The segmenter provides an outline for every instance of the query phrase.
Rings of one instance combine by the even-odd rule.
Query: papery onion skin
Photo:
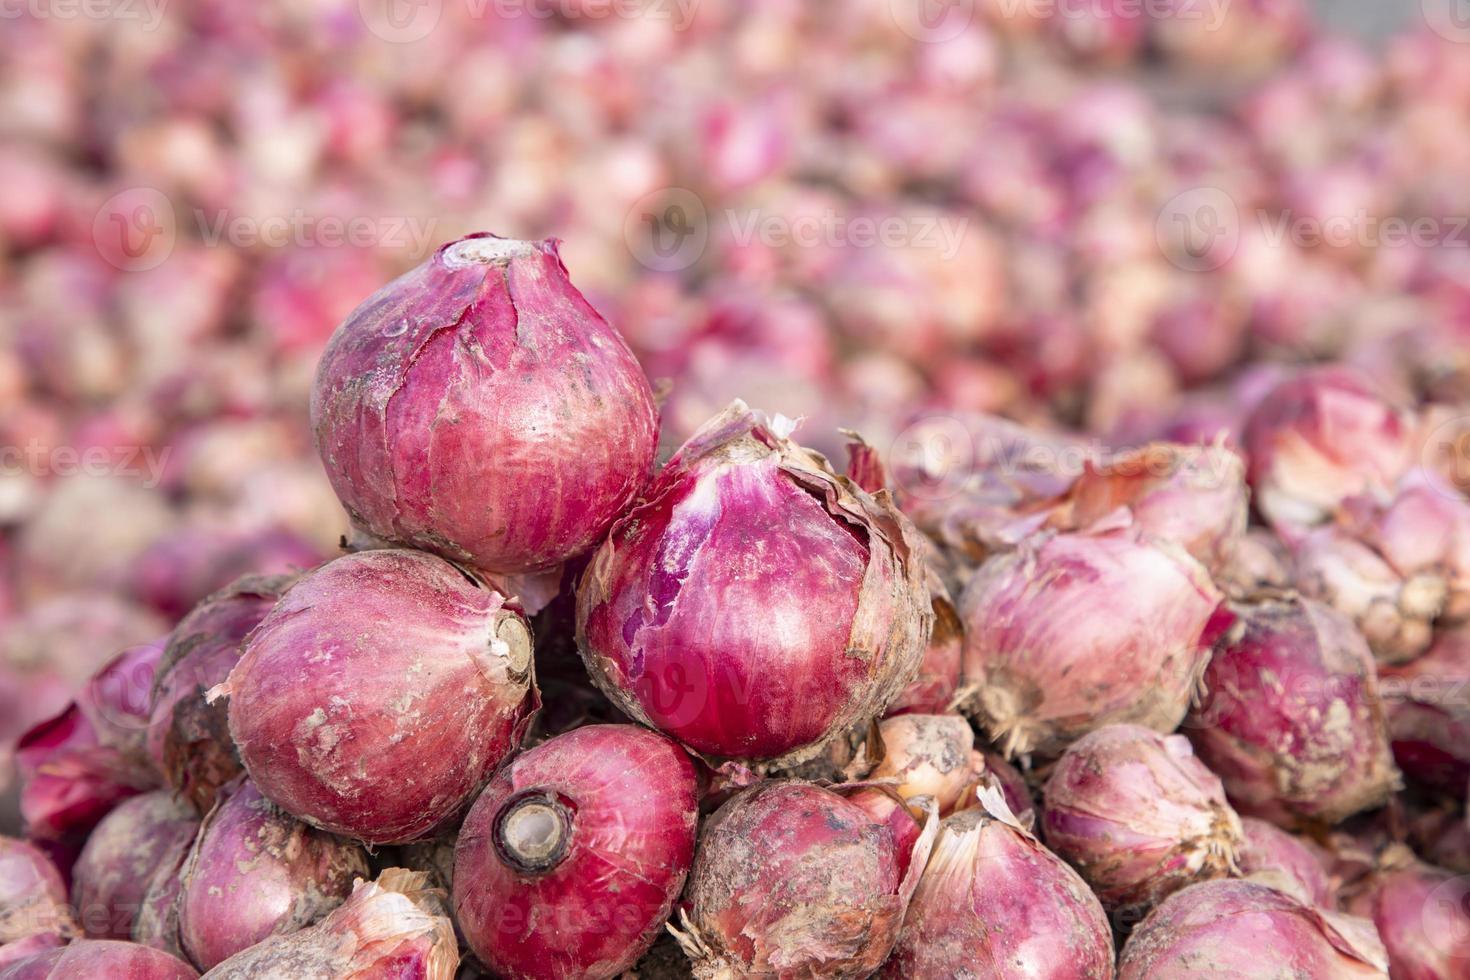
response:
[[[1125,530],[1032,537],[1015,551],[992,558],[969,580],[959,605],[966,628],[964,678],[973,693],[966,706],[1009,756],[1031,752],[1054,756],[1083,734],[1110,723],[1137,723],[1167,733],[1183,719],[1209,652],[1201,637],[1221,598],[1201,565],[1175,545],[1141,541]]]
[[[155,868],[166,856],[190,845],[199,826],[198,816],[190,805],[176,799],[170,790],[154,790],[123,802],[103,819],[92,832],[73,870],[73,899],[79,924],[90,938],[131,940],[133,930]]]
[[[926,868],[910,903],[897,944],[879,976],[896,980],[921,977],[1060,978],[1111,980],[1115,966],[1112,934],[1104,908],[1082,878],[1004,811],[992,813],[982,807],[953,814],[942,823]]]
[[[900,863],[891,832],[859,807],[820,787],[796,781],[768,781],[739,792],[705,822],[685,895],[689,906],[681,942],[694,961],[695,976],[703,980],[721,977],[786,975],[819,978],[857,978],[869,976],[882,964],[895,942],[903,915]]]
[[[229,735],[227,705],[206,702],[205,693],[226,679],[242,653],[242,640],[255,628],[294,581],[295,576],[245,576],[208,597],[182,619],[171,634],[158,667],[151,696],[149,750],[170,783],[203,813],[212,806],[217,789],[243,771]]]
[[[0,835],[0,963],[18,958],[28,950],[35,952],[63,944],[77,931],[67,904],[67,887],[59,871],[49,857],[32,843]]]
[[[558,736],[516,757],[499,772],[472,808],[461,827],[455,858],[453,910],[468,943],[497,976],[530,980],[607,980],[630,968],[657,938],[685,881],[694,853],[698,806],[696,774],[691,760],[674,742],[658,734],[632,725],[593,725]],[[499,827],[524,802],[545,816],[553,807],[564,821],[555,833],[566,836],[565,849],[552,866],[538,869],[517,868],[514,844],[507,844]]]
[[[270,936],[296,931],[318,920],[350,895],[354,879],[368,874],[367,857],[359,846],[306,826],[264,798],[250,781],[245,780],[222,789],[215,807],[203,822],[182,874],[178,908],[181,943],[193,962],[206,970]]]
[[[82,980],[86,978],[105,978],[109,980],[197,980],[199,974],[188,964],[164,952],[135,944],[121,941],[84,939],[76,941],[64,947],[46,952],[0,967],[0,980]]]
[[[910,714],[884,720],[879,725],[879,734],[884,744],[884,758],[867,775],[870,780],[896,779],[895,791],[906,801],[918,796],[927,796],[933,799],[942,815],[955,807],[970,782],[974,735],[968,721],[959,715],[924,715]]]
[[[1470,958],[1470,912],[1466,903],[1470,882],[1450,872],[1418,861],[1404,848],[1394,845],[1383,856],[1384,867],[1353,886],[1354,893],[1343,902],[1347,912],[1372,919],[1386,950],[1393,980],[1443,980],[1463,975]]]
[[[373,882],[358,880],[350,897],[318,924],[289,934],[270,937],[211,969],[206,975],[213,980],[257,980],[262,977],[279,977],[291,980],[339,980],[343,978],[413,978],[417,980],[453,980],[460,962],[452,922],[438,892],[428,889],[425,874],[389,867]]]
[[[498,593],[473,585],[454,565],[426,553],[394,549],[348,554],[300,578],[252,633],[227,681],[210,694],[229,693],[229,729],[246,769],[262,793],[295,816],[318,827],[373,843],[400,843],[423,837],[461,810],[490,773],[518,743],[537,704],[532,674],[530,629]]]
[[[590,548],[645,486],[651,472],[658,433],[652,390],[625,342],[571,284],[554,240],[517,243],[481,233],[440,248],[433,257],[366,300],[338,329],[320,362],[311,401],[312,427],[332,485],[356,524],[379,537],[439,553],[458,562],[494,572],[529,572],[554,566]]]
[[[1268,980],[1297,976],[1349,980],[1388,977],[1388,962],[1370,921],[1317,910],[1284,892],[1261,883],[1241,880],[1218,880],[1193,885],[1168,898],[1134,930],[1121,952],[1118,968],[1118,980],[1193,980],[1201,977],[1222,980]]]
[[[692,436],[660,473],[639,505],[619,520],[588,566],[577,591],[578,644],[592,679],[624,712],[707,756],[790,765],[811,758],[828,742],[882,712],[915,676],[932,616],[925,569],[912,526],[893,508],[885,492],[872,497],[832,471],[823,458],[786,439],[787,428],[736,402]]]
[[[163,648],[162,641],[126,649],[101,668],[86,684],[69,707],[55,717],[32,728],[18,742],[16,757],[22,777],[21,810],[29,836],[52,841],[87,832],[120,801],[161,784],[162,779],[146,752],[148,695]]]
[[[1286,529],[1310,527],[1328,519],[1342,501],[1353,494],[1389,490],[1409,466],[1409,433],[1405,419],[1371,390],[1367,383],[1353,372],[1333,367],[1307,370],[1278,384],[1254,409],[1247,422],[1244,439],[1255,505],[1273,526]]]
[[[1266,821],[1251,816],[1241,819],[1245,838],[1237,853],[1237,864],[1241,875],[1277,887],[1308,903],[1327,909],[1336,908],[1336,898],[1326,865],[1318,853],[1318,845],[1305,838],[1295,836]]]
[[[1147,536],[1177,543],[1213,572],[1227,564],[1234,545],[1247,529],[1248,503],[1244,463],[1236,453],[1221,446],[1196,447],[1167,443],[1155,443],[1109,458],[1103,465],[1089,460],[1052,518],[1055,527],[1086,528],[1120,508],[1126,508],[1136,529]]]
[[[886,714],[890,717],[911,713],[940,714],[951,709],[961,682],[963,645],[963,625],[946,588],[936,575],[931,573],[930,582],[933,625],[915,678],[888,707]]]
[[[1230,874],[1244,834],[1238,817],[1228,804],[1220,781],[1195,758],[1187,740],[1177,735],[1162,736],[1138,725],[1112,725],[1096,730],[1073,743],[1056,764],[1045,787],[1041,822],[1047,844],[1077,869],[1107,907],[1135,912],[1153,907],[1168,894],[1197,881]]]
[[[1373,659],[1360,633],[1339,613],[1311,600],[1288,595],[1229,606],[1236,621],[1219,640],[1205,675],[1206,694],[1185,728],[1202,760],[1222,779],[1236,810],[1281,824],[1317,821],[1331,824],[1386,801],[1399,777],[1392,761]]]

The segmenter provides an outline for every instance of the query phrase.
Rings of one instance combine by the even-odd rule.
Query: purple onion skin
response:
[[[895,980],[922,977],[984,977],[999,980],[1027,980],[1038,977],[1073,980],[1111,980],[1114,974],[1113,936],[1102,904],[1076,872],[1012,820],[999,818],[981,809],[969,809],[946,818],[907,911],[895,949],[878,976]]]
[[[372,843],[400,843],[422,838],[463,809],[496,766],[516,747],[538,703],[532,676],[530,630],[498,593],[472,585],[456,567],[432,555],[403,549],[348,554],[301,578],[247,639],[242,657],[218,692],[230,694],[229,728],[244,765],[261,792],[295,816],[315,826]]]
[[[673,741],[632,725],[594,725],[560,735],[520,755],[503,768],[472,807],[460,831],[453,876],[455,917],[472,949],[499,976],[540,980],[607,980],[632,967],[659,934],[684,883],[693,857],[698,810],[697,781],[692,761]],[[531,871],[517,865],[517,852],[498,835],[497,827],[521,800],[550,798],[568,815],[566,852],[550,867]]]
[[[1315,822],[1334,823],[1385,801],[1395,786],[1397,772],[1392,761],[1373,658],[1361,634],[1339,613],[1314,601],[1290,596],[1231,606],[1236,619],[1220,639],[1205,675],[1207,693],[1185,728],[1202,760],[1223,780],[1231,800],[1240,812],[1284,824]]]
[[[917,534],[882,493],[873,498],[833,472],[823,459],[785,438],[788,430],[737,401],[693,436],[669,461],[638,506],[619,520],[588,566],[577,591],[578,640],[590,675],[621,710],[709,757],[797,763],[817,754],[825,742],[881,713],[913,678],[920,664],[932,611]]]
[[[1085,733],[1114,722],[1138,724],[1163,732],[1172,731],[1183,718],[1209,652],[1201,637],[1221,599],[1202,566],[1180,548],[1140,540],[1127,531],[1038,536],[1013,552],[994,557],[974,573],[960,600],[960,614],[965,623],[964,682],[979,688],[968,707],[1009,756],[1031,752],[1054,756]]]
[[[128,649],[111,660],[91,678],[64,712],[28,731],[18,742],[16,757],[22,777],[21,809],[30,837],[53,840],[86,833],[120,801],[161,784],[161,776],[147,755],[148,695],[164,647],[161,641]]]
[[[1408,780],[1433,791],[1463,800],[1470,775],[1470,632],[1460,629],[1441,635],[1427,653],[1406,665],[1380,668],[1380,683],[1394,759]]]
[[[1304,901],[1321,908],[1330,909],[1335,907],[1336,899],[1326,865],[1313,849],[1316,845],[1286,832],[1266,821],[1251,817],[1242,819],[1244,842],[1237,852],[1237,865],[1242,876],[1251,877],[1286,891]]]
[[[66,884],[52,860],[36,846],[26,841],[0,836],[0,963],[63,944],[75,929],[68,909]]]
[[[191,805],[176,799],[171,791],[157,790],[126,800],[104,818],[92,832],[73,870],[73,898],[79,924],[89,938],[129,940],[156,867],[170,854],[191,844],[200,823]]]
[[[1137,725],[1112,725],[1095,731],[1074,743],[1056,764],[1045,786],[1042,821],[1046,843],[1081,872],[1106,906],[1134,912],[1152,907],[1169,894],[1193,882],[1228,875],[1243,837],[1239,819],[1227,802],[1220,781],[1195,758],[1186,739],[1178,735],[1163,736]]]
[[[180,920],[179,897],[183,887],[183,875],[194,842],[190,840],[176,843],[162,854],[148,880],[133,928],[131,941],[169,953],[182,959],[187,959],[180,935]]]
[[[652,471],[658,425],[651,387],[624,340],[570,283],[555,241],[511,242],[481,233],[440,248],[430,260],[389,284],[358,307],[337,330],[321,359],[310,405],[317,445],[334,488],[356,525],[378,537],[439,553],[464,564],[493,572],[516,573],[550,568],[592,547],[645,486]]]
[[[942,584],[931,583],[931,589],[937,584],[938,592],[930,592],[934,624],[916,676],[887,710],[886,717],[904,714],[941,714],[951,709],[961,681],[963,641],[963,624]]]
[[[1280,980],[1287,977],[1347,979],[1388,978],[1387,959],[1369,921],[1320,911],[1281,891],[1261,883],[1238,880],[1218,880],[1192,885],[1167,899],[1135,929],[1120,954],[1118,980]]]
[[[1470,966],[1470,909],[1466,909],[1470,883],[1450,872],[1408,858],[1397,861],[1397,866],[1371,875],[1361,892],[1345,901],[1346,911],[1372,919],[1386,948],[1393,980],[1447,980],[1465,976]]]
[[[900,859],[892,832],[863,809],[825,789],[796,781],[771,781],[755,785],[735,795],[704,823],[685,897],[690,906],[681,943],[695,960],[697,977],[770,976],[857,978],[869,976],[883,963],[896,940],[904,912]]]
[[[357,845],[310,828],[265,799],[248,779],[221,791],[218,804],[205,819],[183,872],[179,901],[179,926],[182,945],[192,962],[206,970],[270,936],[292,932],[312,924],[350,895],[355,878],[368,876],[367,856]]]
[[[180,621],[170,636],[157,671],[151,697],[148,751],[172,785],[203,814],[212,806],[217,789],[243,771],[228,730],[228,709],[224,703],[207,703],[205,693],[226,679],[241,656],[244,637],[259,624],[294,580],[294,576],[245,576],[206,598]]]
[[[0,967],[0,980],[125,980],[196,980],[200,976],[191,966],[164,952],[127,942],[88,939],[76,941],[67,946],[44,952]]]

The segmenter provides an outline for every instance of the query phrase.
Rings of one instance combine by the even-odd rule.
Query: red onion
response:
[[[1129,513],[1133,526],[1145,535],[1178,544],[1211,570],[1223,567],[1246,526],[1247,502],[1243,462],[1234,452],[1219,446],[1199,447],[1155,443],[1097,464],[1090,460],[1051,519],[1057,527],[1086,528],[1123,507]]]
[[[612,978],[631,968],[659,934],[683,885],[694,854],[698,788],[692,763],[674,743],[655,733],[630,725],[593,725],[558,736],[518,756],[499,772],[472,808],[461,829],[455,855],[454,910],[469,946],[495,974],[520,978]]]
[[[875,822],[883,826],[893,843],[899,857],[899,872],[901,880],[907,874],[915,848],[922,838],[924,826],[896,792],[885,786],[863,786],[843,797],[850,803],[862,810]]]
[[[1470,886],[1466,879],[1419,861],[1407,849],[1395,844],[1382,856],[1382,867],[1363,882],[1354,885],[1354,894],[1345,901],[1346,911],[1372,919],[1387,950],[1390,972],[1394,980],[1439,980],[1463,976],[1470,957],[1470,908],[1466,901]]]
[[[973,780],[972,761],[974,734],[967,719],[956,715],[922,715],[910,714],[884,720],[879,725],[879,734],[884,746],[884,758],[867,774],[870,780],[896,780],[893,788],[906,802],[918,796],[927,796],[933,799],[941,815],[955,807]]]
[[[296,931],[317,921],[351,894],[354,878],[368,874],[366,857],[360,847],[311,828],[294,819],[264,798],[250,780],[224,788],[214,808],[205,818],[182,873],[178,903],[180,939],[191,960],[206,970],[271,936]]]
[[[1223,781],[1233,803],[1241,812],[1275,821],[1316,820],[1332,823],[1386,801],[1396,781],[1372,657],[1361,635],[1340,614],[1314,601],[1289,596],[1230,606],[1237,620],[1218,644],[1205,675],[1206,696],[1192,714],[1187,730],[1200,756]]]
[[[1224,880],[1199,883],[1169,897],[1135,929],[1120,953],[1118,980],[1190,980],[1202,976],[1245,978],[1318,977],[1339,980],[1388,977],[1388,962],[1370,921],[1319,910],[1269,885],[1249,881]]]
[[[242,771],[229,730],[226,705],[206,702],[205,693],[225,680],[241,656],[243,638],[259,624],[294,580],[294,576],[283,576],[246,576],[206,598],[173,629],[160,662],[151,695],[151,715],[148,734],[150,754],[161,768],[170,784],[204,813],[212,806],[216,790]]]
[[[1470,635],[1463,628],[1442,634],[1427,653],[1408,664],[1380,670],[1380,686],[1395,763],[1412,782],[1461,799],[1470,780]]]
[[[1248,419],[1244,439],[1249,462],[1248,473],[1258,510],[1276,527],[1311,526],[1326,520],[1343,500],[1357,493],[1389,490],[1410,465],[1407,422],[1399,412],[1376,396],[1360,378],[1342,369],[1324,368],[1306,371],[1279,384],[1258,404]]]
[[[1221,782],[1195,758],[1186,739],[1177,735],[1163,736],[1136,725],[1109,725],[1088,734],[1069,747],[1053,769],[1044,790],[1042,825],[1047,844],[1080,871],[1107,907],[1135,911],[1151,908],[1169,894],[1193,882],[1231,873],[1243,834],[1239,818],[1227,803]]]
[[[463,563],[497,572],[528,572],[553,566],[591,547],[643,488],[651,471],[658,432],[652,393],[638,364],[619,336],[569,282],[554,241],[519,242],[478,234],[440,248],[428,262],[380,290],[347,318],[323,354],[312,396],[312,424],[329,477],[355,523],[376,536],[432,550]]]
[[[453,980],[460,962],[452,922],[437,893],[427,889],[424,874],[389,867],[374,882],[358,881],[350,897],[318,924],[290,934],[270,937],[209,970],[211,980],[256,980],[261,977],[289,977],[293,980],[336,980],[340,978],[400,977],[418,980]]]
[[[447,561],[418,551],[384,550],[348,555],[300,578],[247,639],[240,661],[210,697],[229,694],[229,728],[246,770],[267,797],[309,824],[374,843],[404,842],[424,836],[460,810],[503,758],[515,748],[537,704],[531,664],[531,635],[525,622],[498,593],[477,586]]]
[[[79,980],[104,977],[108,980],[197,980],[199,974],[185,962],[164,952],[132,943],[108,940],[78,940],[65,947],[46,952],[0,967],[0,980]]]
[[[145,745],[148,695],[163,647],[162,641],[125,650],[100,670],[78,694],[75,701],[64,712],[28,731],[18,743],[17,758],[24,782],[21,795],[21,810],[30,836],[51,839],[90,830],[119,801],[160,784],[160,777],[148,758]]]
[[[995,790],[982,791],[982,805],[945,818],[909,907],[895,948],[879,976],[891,978],[981,976],[1003,980],[1038,977],[1113,978],[1113,937],[1104,909],[1082,878],[1043,845],[1016,820]]]
[[[696,976],[778,975],[855,978],[873,974],[892,950],[910,896],[928,856],[932,831],[914,849],[907,875],[903,875],[893,833],[860,807],[825,789],[797,781],[767,781],[739,792],[709,818],[703,828],[685,895],[689,908],[676,935],[695,965]]]
[[[992,558],[974,574],[960,599],[960,613],[966,625],[964,678],[976,690],[968,706],[1009,755],[1033,752],[1055,754],[1084,733],[1110,723],[1138,723],[1167,733],[1182,720],[1208,654],[1200,638],[1220,599],[1203,568],[1176,546],[1143,541],[1124,531],[1045,535],[1027,540],[1017,551]]]
[[[50,859],[33,844],[0,835],[0,964],[65,943],[76,931],[67,903],[67,889],[60,873]]]
[[[939,714],[951,709],[960,685],[964,636],[964,627],[946,588],[936,575],[930,574],[931,610],[933,614],[933,625],[916,676],[889,706],[886,713],[890,717],[911,713]]]
[[[72,871],[73,897],[79,923],[89,937],[103,939],[130,939],[155,869],[162,863],[177,862],[179,853],[191,844],[200,824],[192,807],[174,798],[172,791],[158,790],[129,799],[110,812],[93,830]]]
[[[132,941],[187,959],[180,933],[180,916],[179,899],[184,883],[183,876],[198,829],[189,840],[181,841],[161,854],[155,866],[147,877],[139,908],[133,924]]]
[[[1318,855],[1317,846],[1306,839],[1294,836],[1261,819],[1246,817],[1241,822],[1244,829],[1244,841],[1237,852],[1237,864],[1242,875],[1285,891],[1302,901],[1329,910],[1335,906],[1335,898],[1324,861]]]
[[[589,564],[578,589],[578,638],[590,675],[621,710],[709,756],[796,763],[820,753],[824,744],[880,713],[909,684],[920,661],[931,614],[923,557],[915,547],[916,533],[884,495],[870,496],[834,473],[822,458],[789,440],[789,423],[769,420],[737,401],[698,432],[669,461],[638,506],[619,521]]]

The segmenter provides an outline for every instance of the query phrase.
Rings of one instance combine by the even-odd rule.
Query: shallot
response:
[[[1188,884],[1232,873],[1243,836],[1240,820],[1227,802],[1221,782],[1195,758],[1186,739],[1178,735],[1163,736],[1135,725],[1110,725],[1090,733],[1071,745],[1055,766],[1045,786],[1041,825],[1048,845],[1080,871],[1106,906],[1134,912],[1151,908],[1168,895]]]
[[[178,855],[191,845],[200,823],[191,805],[175,799],[171,791],[157,790],[124,801],[96,825],[72,870],[73,898],[79,923],[89,938],[130,940],[155,868],[162,864],[178,864]]]
[[[0,967],[0,980],[90,980],[97,977],[112,980],[197,980],[199,974],[185,962],[164,952],[136,944],[112,940],[82,939],[60,948],[40,953]]]
[[[532,640],[526,621],[497,593],[477,584],[448,562],[427,553],[390,549],[344,556],[300,578],[249,636],[240,660],[209,698],[229,694],[229,730],[247,772],[264,795],[307,823],[373,843],[406,842],[426,835],[465,807],[486,777],[516,746],[537,704],[531,664]]]
[[[697,812],[696,778],[692,763],[677,745],[656,733],[628,725],[592,725],[558,736],[516,757],[501,770],[472,807],[461,828],[454,863],[454,912],[469,945],[498,976],[521,978],[607,980],[630,968],[658,936],[684,883],[694,853]]]
[[[1381,858],[1380,867],[1364,881],[1353,884],[1353,893],[1345,902],[1346,911],[1372,919],[1387,950],[1390,972],[1394,980],[1436,980],[1461,976],[1470,957],[1470,909],[1466,901],[1470,886],[1464,878],[1417,860],[1406,848],[1393,844]]]
[[[1295,836],[1263,820],[1247,817],[1242,819],[1244,839],[1237,851],[1237,865],[1242,875],[1286,891],[1301,900],[1322,908],[1334,908],[1335,900],[1327,868],[1316,845],[1307,839]]]
[[[832,471],[823,458],[790,440],[790,422],[769,419],[738,401],[703,427],[668,461],[638,506],[619,520],[588,566],[577,591],[578,640],[590,675],[621,710],[708,756],[792,763],[814,757],[824,745],[885,709],[913,678],[921,660],[932,614],[923,558],[915,545],[916,533],[882,492],[872,497]]]
[[[1441,634],[1429,651],[1408,664],[1380,669],[1379,683],[1394,760],[1407,779],[1413,783],[1456,798],[1463,798],[1470,775],[1470,635],[1463,627]]]
[[[77,931],[67,904],[67,886],[52,861],[33,844],[13,838],[0,836],[0,964],[50,947],[62,945]]]
[[[377,537],[440,553],[451,559],[492,572],[522,573],[551,568],[591,547],[643,488],[651,472],[657,436],[657,416],[649,383],[621,337],[570,283],[555,241],[513,241],[481,233],[441,247],[428,261],[370,296],[337,330],[319,364],[311,402],[312,427],[330,479],[356,525]]]

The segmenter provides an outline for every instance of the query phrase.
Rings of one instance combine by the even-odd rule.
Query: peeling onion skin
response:
[[[1317,846],[1306,839],[1297,837],[1263,820],[1247,816],[1241,820],[1245,839],[1237,854],[1237,861],[1241,875],[1269,884],[1315,906],[1328,909],[1335,908],[1336,899],[1326,865],[1314,850]]]
[[[171,784],[202,813],[208,812],[219,788],[243,771],[228,730],[228,712],[226,704],[206,702],[205,693],[225,680],[240,657],[244,638],[261,621],[295,580],[294,576],[245,576],[206,598],[181,620],[170,636],[153,682],[148,750]]]
[[[669,461],[638,506],[619,520],[593,557],[577,588],[577,639],[590,676],[621,710],[705,756],[787,767],[813,758],[832,740],[879,714],[915,678],[933,618],[924,563],[915,531],[883,492],[871,496],[831,470],[824,458],[791,442],[784,420],[771,421],[737,401],[697,432]]]
[[[1149,537],[1175,542],[1213,572],[1227,566],[1236,543],[1247,530],[1248,502],[1244,463],[1238,454],[1221,446],[1189,446],[1170,443],[1155,443],[1110,457],[1104,467],[1090,460],[1051,518],[1055,527],[1086,528],[1121,508],[1127,509],[1134,527]]]
[[[431,551],[486,572],[517,573],[550,568],[591,548],[643,489],[652,471],[658,427],[652,389],[625,341],[570,283],[555,241],[515,242],[480,233],[440,248],[431,259],[372,295],[337,329],[320,362],[311,400],[311,420],[318,448],[336,493],[357,525],[375,536]]]
[[[693,961],[696,979],[713,980],[741,976],[832,978],[862,978],[875,972],[893,948],[904,912],[905,883],[893,834],[886,825],[875,822],[864,809],[821,787],[797,781],[766,781],[739,792],[705,822],[685,895],[689,908],[676,935]],[[921,868],[929,850],[911,856]]]
[[[1255,506],[1273,527],[1288,533],[1328,521],[1342,500],[1359,493],[1388,492],[1410,464],[1408,424],[1398,411],[1376,395],[1365,380],[1350,370],[1329,367],[1306,370],[1278,384],[1253,410],[1246,423],[1244,439]]]
[[[463,810],[496,766],[517,746],[536,707],[529,627],[498,593],[473,585],[454,565],[427,553],[394,549],[344,556],[299,579],[248,638],[240,661],[210,697],[229,694],[229,728],[246,770],[264,795],[306,823],[377,845],[420,839]]]
[[[1182,721],[1209,653],[1201,638],[1221,598],[1202,566],[1176,545],[1140,540],[1125,529],[1083,533],[1043,534],[1024,542],[1017,550],[992,558],[977,570],[963,592],[959,611],[965,624],[964,679],[972,693],[964,705],[1010,758],[1032,752],[1054,757],[1078,737],[1109,723],[1133,723],[1168,733]]]
[[[998,980],[1112,980],[1114,968],[1113,936],[1104,908],[1080,876],[1021,826],[1007,809],[991,812],[982,805],[945,818],[909,907],[895,949],[878,976],[892,980],[926,977],[983,977]]]
[[[350,897],[318,924],[290,934],[271,937],[229,959],[204,974],[212,980],[390,980],[453,980],[460,963],[452,922],[438,892],[427,888],[426,875],[400,868],[388,868],[373,882],[358,880]]]
[[[304,825],[264,798],[250,781],[245,780],[222,789],[216,806],[204,820],[181,877],[178,918],[181,942],[191,961],[206,970],[273,935],[292,932],[314,923],[350,895],[354,879],[368,874],[367,856],[359,846]]]
[[[933,624],[916,677],[888,707],[887,716],[892,717],[909,713],[941,714],[951,709],[961,681],[963,642],[963,624],[946,587],[931,570],[930,581]]]
[[[131,940],[133,930],[155,868],[169,854],[188,847],[200,826],[198,816],[190,805],[176,799],[170,790],[157,790],[129,799],[110,812],[92,832],[72,871],[74,903],[79,924],[90,938]]]
[[[0,966],[0,980],[91,980],[95,978],[110,980],[196,980],[200,976],[191,966],[168,954],[151,948],[121,941],[88,939],[76,941],[66,946]]]
[[[1388,962],[1371,921],[1322,911],[1268,885],[1244,880],[1217,880],[1194,885],[1172,895],[1135,929],[1120,953],[1117,980],[1280,980],[1285,977],[1331,978],[1335,980],[1388,980]]]
[[[1380,684],[1394,760],[1409,782],[1463,801],[1470,776],[1470,632],[1463,628],[1441,634],[1427,653],[1406,665],[1380,669]]]
[[[1236,810],[1283,825],[1333,823],[1387,801],[1397,784],[1373,659],[1362,636],[1342,614],[1311,600],[1289,595],[1229,606],[1235,620],[1220,639],[1205,675],[1206,694],[1184,728],[1203,762],[1222,779]]]
[[[163,648],[162,640],[129,648],[110,660],[89,680],[69,706],[58,715],[31,728],[18,742],[16,756],[23,781],[20,806],[29,837],[56,841],[89,832],[118,802],[162,784],[161,777],[146,751],[148,695]]]
[[[512,980],[607,980],[632,967],[658,936],[686,879],[693,857],[698,816],[697,780],[692,762],[676,744],[659,734],[632,725],[593,725],[558,736],[516,757],[500,771],[471,809],[461,829],[455,855],[453,910],[469,946],[494,973]],[[526,800],[540,814],[550,799],[567,820],[556,833],[565,835],[564,851],[550,868],[530,871],[517,867],[517,853],[502,826]]]
[[[934,800],[941,814],[947,814],[959,801],[972,779],[973,730],[966,719],[957,715],[919,715],[911,714],[885,720],[879,724],[879,734],[884,744],[884,758],[867,774],[870,780],[896,779],[894,790],[907,802],[918,796],[928,796]]]
[[[0,835],[0,964],[65,943],[76,931],[68,905],[66,884],[53,862],[36,846],[26,841]]]
[[[1056,764],[1044,789],[1042,825],[1047,844],[1081,872],[1106,907],[1134,913],[1151,908],[1170,893],[1195,882],[1231,873],[1244,834],[1238,817],[1227,802],[1221,782],[1195,758],[1187,740],[1179,735],[1162,736],[1138,725],[1112,725],[1092,732],[1072,745]]]
[[[183,888],[185,870],[198,830],[189,840],[178,842],[163,852],[147,881],[141,904],[133,925],[132,941],[187,960],[180,933],[180,918],[179,897]]]
[[[1387,950],[1393,980],[1444,980],[1464,976],[1470,953],[1470,916],[1466,908],[1467,882],[1452,873],[1420,862],[1406,849],[1395,845],[1384,856],[1385,866],[1354,887],[1355,893],[1343,903],[1347,912],[1372,919]]]

